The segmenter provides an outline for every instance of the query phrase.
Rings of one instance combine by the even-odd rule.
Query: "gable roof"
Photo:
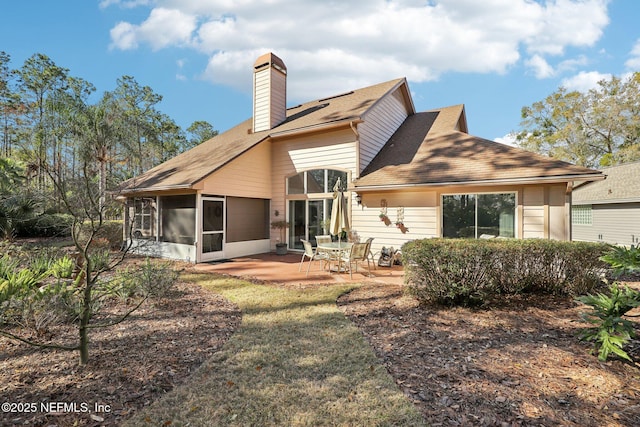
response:
[[[606,180],[584,184],[574,189],[572,198],[574,204],[592,204],[611,203],[640,202],[640,162],[634,162],[621,165],[605,168],[601,171],[606,175]]]
[[[510,183],[559,182],[603,179],[602,174],[598,171],[578,166],[521,149],[481,138],[456,130],[456,125],[465,132],[464,108],[459,105],[415,114],[408,117],[373,160],[364,170],[360,177],[354,184],[355,190],[394,188],[405,186],[468,185]]]
[[[400,78],[338,95],[309,102],[287,109],[287,118],[279,125],[269,130],[252,133],[252,122],[251,118],[203,143],[121,184],[120,189],[122,193],[131,193],[192,188],[197,183],[231,161],[266,139],[274,138],[340,126],[347,126],[351,123],[360,121],[363,115],[375,105],[380,99],[404,85],[407,92],[406,79]],[[408,108],[413,108],[412,103]]]

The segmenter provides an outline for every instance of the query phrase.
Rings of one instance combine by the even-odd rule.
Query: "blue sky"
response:
[[[260,54],[271,51],[283,59],[288,69],[288,102],[290,106],[399,77],[407,77],[417,111],[465,103],[470,134],[502,141],[511,132],[519,129],[521,108],[546,97],[560,86],[586,91],[599,80],[640,70],[640,2],[636,0],[369,0],[333,1],[303,0],[26,0],[3,2],[0,48],[11,56],[11,68],[19,68],[28,57],[36,53],[46,54],[59,66],[68,68],[73,76],[82,77],[95,85],[99,93],[114,89],[119,76],[129,75],[164,97],[159,109],[185,128],[195,120],[206,120],[222,132],[251,116],[251,65]]]

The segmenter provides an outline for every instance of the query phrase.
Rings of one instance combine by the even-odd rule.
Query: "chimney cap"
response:
[[[262,55],[255,61],[254,66],[254,70],[262,68],[265,66],[273,65],[276,68],[285,73],[287,69],[283,61],[277,56],[271,52]]]

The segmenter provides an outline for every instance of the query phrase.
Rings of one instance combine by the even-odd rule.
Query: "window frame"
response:
[[[440,195],[440,236],[444,238],[444,198],[448,196],[475,196],[474,219],[474,238],[477,239],[480,237],[478,231],[478,198],[482,195],[503,195],[508,194],[514,196],[513,217],[513,238],[518,238],[518,227],[519,225],[517,212],[518,212],[518,190],[512,190],[510,191],[495,191],[473,192],[464,192],[442,193]],[[449,238],[455,238],[454,236]]]

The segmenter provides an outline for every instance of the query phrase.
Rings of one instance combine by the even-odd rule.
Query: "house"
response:
[[[120,195],[126,198],[126,237],[132,239],[140,252],[199,262],[270,252],[281,239],[279,230],[270,230],[270,222],[286,219],[292,224],[283,237],[291,250],[302,250],[301,238],[313,241],[316,235],[325,234],[337,179],[347,184],[346,195],[353,238],[374,237],[373,251],[385,246],[399,247],[408,240],[430,237],[508,237],[570,240],[571,191],[575,182],[602,180],[602,173],[469,135],[464,106],[460,105],[416,113],[406,79],[401,78],[286,108],[287,68],[282,60],[270,52],[258,58],[253,67],[253,117],[227,131],[123,183]]]
[[[640,161],[602,169],[607,180],[594,182],[588,182],[576,187],[573,193],[572,217],[573,235],[574,240],[601,242],[628,246],[640,244]]]

